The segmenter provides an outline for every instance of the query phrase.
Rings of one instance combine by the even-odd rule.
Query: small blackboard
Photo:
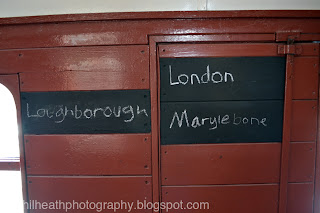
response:
[[[151,131],[150,98],[150,94],[149,90],[117,90],[113,91],[85,91],[51,92],[21,92],[22,120],[24,134],[95,134],[118,133],[148,133]]]
[[[283,117],[286,64],[286,57],[213,57],[211,58],[160,58],[160,139],[162,145],[181,144],[222,143],[281,142],[282,138]]]
[[[160,90],[161,98],[161,102],[194,101],[236,100],[282,100],[284,96],[285,67],[286,63],[285,57],[230,57],[226,58],[160,58],[160,68],[161,86]]]
[[[217,102],[197,102],[161,103],[161,145],[178,144],[216,143],[259,142],[282,142],[283,101],[221,101]]]

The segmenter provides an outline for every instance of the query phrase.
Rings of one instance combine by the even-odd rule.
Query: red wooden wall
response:
[[[7,83],[16,87],[19,91],[11,91],[19,101],[19,92],[121,90],[148,89],[151,94],[151,112],[152,132],[147,134],[57,135],[22,135],[21,140],[24,199],[42,201],[69,200],[112,201],[125,200],[129,201],[144,200],[156,202],[163,201],[210,201],[211,210],[180,210],[171,212],[262,213],[320,213],[320,153],[318,124],[319,100],[319,44],[313,41],[320,41],[320,11],[244,11],[240,12],[174,12],[74,15],[0,19],[0,83],[7,84],[6,76],[13,75],[18,81]],[[159,146],[159,78],[158,61],[160,57],[240,56],[287,56],[287,66],[284,133],[284,140],[271,143],[263,143],[180,145]],[[30,212],[47,212],[44,210],[30,210]],[[152,210],[136,211],[134,212],[152,212]],[[20,104],[17,100],[17,107],[20,111]],[[291,46],[285,46],[289,41]]]

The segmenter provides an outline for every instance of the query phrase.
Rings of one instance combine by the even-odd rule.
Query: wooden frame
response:
[[[268,46],[273,47],[259,52],[261,56],[269,54],[287,56],[287,73],[285,107],[282,148],[279,213],[286,213],[287,201],[287,190],[294,191],[288,182],[289,171],[290,123],[293,102],[299,99],[302,93],[296,93],[292,88],[295,81],[291,79],[291,74],[294,70],[293,64],[296,59],[295,55],[319,57],[319,45],[311,42],[320,40],[320,11],[226,11],[206,12],[153,12],[131,13],[85,14],[46,16],[11,18],[0,19],[0,34],[6,35],[0,39],[0,80],[3,74],[9,74],[15,78],[12,92],[20,105],[19,95],[20,91],[34,91],[77,90],[93,90],[98,85],[91,85],[89,80],[83,88],[81,81],[92,74],[92,70],[100,76],[106,78],[104,65],[100,62],[94,63],[87,67],[75,65],[73,70],[69,70],[70,61],[66,60],[65,66],[60,66],[57,59],[60,56],[71,60],[75,64],[79,62],[82,56],[87,57],[98,54],[98,58],[102,58],[105,54],[102,49],[114,49],[116,52],[110,52],[109,57],[114,53],[119,56],[124,54],[127,58],[133,55],[135,60],[131,58],[125,61],[131,63],[142,60],[145,69],[141,70],[145,75],[149,74],[149,78],[131,75],[129,84],[118,84],[114,82],[107,84],[102,80],[98,82],[99,89],[126,89],[133,87],[140,89],[150,89],[151,98],[152,128],[151,140],[152,172],[152,197],[154,202],[161,200],[160,157],[160,139],[159,126],[160,113],[159,90],[160,86],[159,65],[158,56],[169,57],[186,57],[185,53],[175,54],[178,46],[180,53],[198,46],[187,56],[194,57],[200,57],[210,53],[199,55],[203,46],[220,44],[221,47],[226,45],[236,51],[245,43],[253,48]],[[314,185],[314,212],[320,212],[320,135],[319,100],[318,109],[316,145],[316,159]],[[48,83],[51,79],[46,73],[52,73],[57,79],[65,77],[76,80],[71,88],[56,83],[52,88]],[[24,199],[27,200],[27,188],[22,135],[20,135],[21,167],[23,175]],[[143,52],[136,54],[124,50],[121,54],[115,53],[125,45]],[[31,59],[41,57],[44,52],[49,57],[42,62],[30,62]],[[319,92],[313,94],[300,99],[319,99]],[[8,168],[9,164],[0,162],[0,167]],[[216,51],[223,54],[225,49],[221,48]],[[9,169],[17,169],[17,163],[13,166]],[[79,49],[80,53],[69,56]],[[167,47],[165,52],[158,48]],[[123,67],[123,72],[131,67]],[[21,106],[17,104],[19,113]],[[308,189],[313,186],[308,183]],[[305,41],[309,43],[295,43]],[[52,65],[46,67],[47,62]],[[308,92],[313,91],[314,83],[312,88]],[[44,82],[38,83],[43,78]],[[21,118],[18,113],[19,123]],[[8,78],[7,82],[12,83]],[[237,54],[228,54],[232,56]]]
[[[153,169],[152,173],[153,179],[153,201],[156,202],[160,201],[161,188],[158,187],[161,183],[160,158],[159,154],[160,150],[160,136],[159,132],[160,122],[159,124],[160,116],[160,88],[159,57],[208,57],[213,55],[222,56],[238,56],[241,51],[241,46],[248,45],[247,51],[239,56],[280,56],[277,51],[278,47],[277,43],[267,44],[206,44],[202,45],[196,44],[184,44],[172,45],[176,43],[191,42],[210,42],[225,41],[231,37],[230,42],[237,42],[242,40],[259,41],[259,37],[261,42],[265,41],[264,38],[259,35],[251,34],[253,35],[237,35],[233,36],[227,35],[220,35],[218,40],[213,36],[204,37],[202,41],[198,36],[190,36],[184,35],[180,36],[154,36],[150,37],[150,69],[151,101],[153,105],[158,107],[157,109],[153,109],[152,132],[152,153],[154,157],[152,161]],[[285,94],[285,99],[283,132],[283,136],[281,156],[281,167],[279,203],[279,213],[286,213],[287,197],[288,173],[289,162],[291,107],[292,103],[292,83],[291,79],[293,67],[293,55],[287,55],[287,61]],[[215,46],[214,52],[210,51],[206,52],[211,46]],[[156,82],[158,87],[152,86],[151,81]],[[257,53],[254,49],[260,49],[264,51]],[[228,46],[233,50],[231,51],[227,48],[223,47]],[[164,45],[167,43],[171,45]]]

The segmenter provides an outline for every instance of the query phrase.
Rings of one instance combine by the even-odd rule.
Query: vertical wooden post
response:
[[[279,213],[286,213],[287,205],[287,197],[288,181],[289,165],[290,143],[291,130],[292,104],[292,81],[293,75],[294,59],[294,55],[289,54],[287,55],[286,70],[285,95],[284,102],[284,111],[283,130],[281,158],[280,184],[279,203]]]
[[[160,102],[158,100],[159,95],[158,94],[159,84],[158,80],[159,78],[159,74],[157,70],[158,65],[157,52],[157,45],[155,40],[150,36],[150,46],[149,44],[150,50],[150,58],[149,56],[150,64],[150,85],[151,107],[151,121],[152,143],[152,196],[153,202],[160,202],[160,189],[161,191],[160,182],[160,169],[159,164],[160,160],[159,151],[160,147],[159,142],[159,109],[158,111]]]

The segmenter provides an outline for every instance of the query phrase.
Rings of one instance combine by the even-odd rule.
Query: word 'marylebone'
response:
[[[255,125],[265,127],[267,126],[267,118],[261,118],[261,119],[254,117],[241,117],[235,114],[236,113],[231,113],[232,115],[231,116],[228,114],[209,117],[200,118],[199,116],[196,116],[191,119],[188,117],[188,113],[186,109],[181,113],[181,116],[179,116],[178,112],[174,112],[169,128],[171,129],[173,128],[175,123],[180,129],[182,126],[196,128],[203,126],[209,126],[209,130],[214,130],[223,125],[227,125],[229,124],[238,126],[239,125]]]

